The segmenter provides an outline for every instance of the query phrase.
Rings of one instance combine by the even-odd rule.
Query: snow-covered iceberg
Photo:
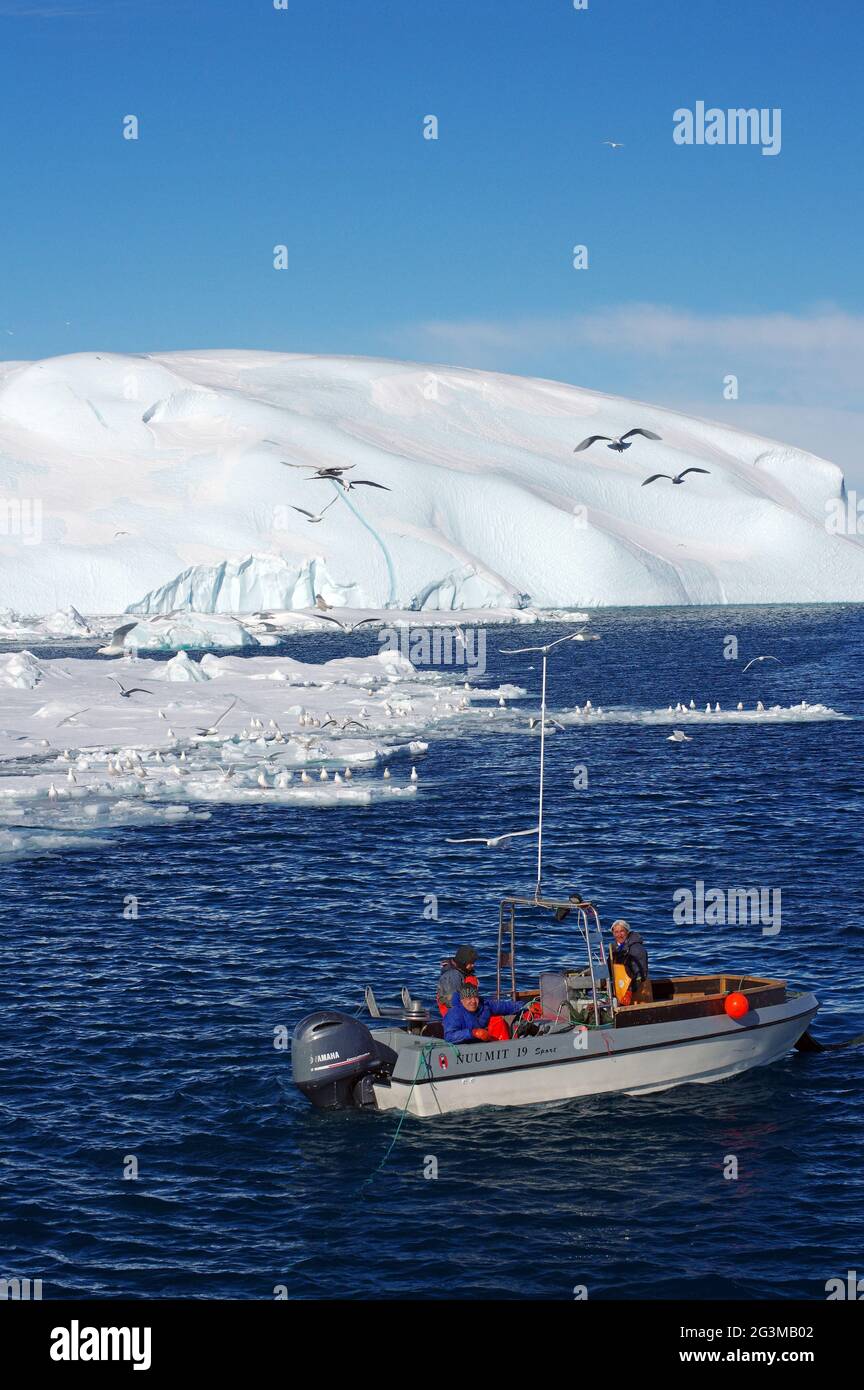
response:
[[[841,469],[814,455],[718,424],[560,383],[393,361],[225,350],[158,354],[83,354],[0,365],[0,465],[4,523],[0,540],[0,608],[26,614],[131,612],[148,619],[180,608],[220,614],[309,608],[318,594],[337,608],[436,611],[697,603],[856,601],[864,595],[864,545],[858,537],[832,534],[828,510],[844,498]],[[575,455],[574,445],[588,434],[614,436],[638,424],[662,438],[637,437],[624,453],[601,442]],[[350,469],[351,492],[312,472],[323,466]],[[675,473],[696,466],[683,485],[641,483],[651,472]]]
[[[245,625],[230,615],[190,612],[177,613],[162,619],[143,619],[130,627],[123,637],[123,648],[128,651],[159,651],[192,649],[245,648],[266,644],[266,637],[260,639],[251,633]]]

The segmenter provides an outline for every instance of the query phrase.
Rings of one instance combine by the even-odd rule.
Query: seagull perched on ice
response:
[[[453,838],[447,837],[446,843],[479,843],[484,845],[488,848],[496,848],[514,838],[538,834],[538,827],[517,832],[511,832],[491,837],[467,837]]]
[[[121,698],[129,698],[135,693],[154,693],[148,689],[137,687],[126,689],[119,680],[110,676],[107,678],[111,680],[118,686]]]
[[[650,476],[643,481],[642,485],[643,487],[659,479],[668,479],[675,485],[681,485],[685,477],[688,473],[698,473],[709,474],[710,470],[693,466],[695,467],[689,467],[677,475],[667,475],[664,473],[658,473]]]
[[[779,659],[770,655],[765,655],[763,656],[758,656],[750,660],[743,669],[744,673],[757,663],[763,662],[769,660],[779,661]]]
[[[692,741],[692,737],[687,735],[679,730],[674,730],[672,734],[668,736],[667,741],[672,741],[679,743],[686,741]]]
[[[607,447],[618,452],[622,452],[630,447],[632,443],[632,436],[639,435],[655,441],[660,440],[661,436],[649,430],[643,428],[635,427],[617,437],[611,437],[599,435],[589,436],[574,448],[574,452],[582,452],[592,444],[600,441],[607,442]]]

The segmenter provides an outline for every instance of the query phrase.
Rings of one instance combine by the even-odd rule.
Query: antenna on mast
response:
[[[547,669],[548,654],[554,648],[563,643],[582,638],[583,628],[542,646],[513,649],[498,649],[503,653],[513,654],[526,653],[542,653],[542,659],[540,758],[538,807],[538,842],[535,902],[539,901],[542,895],[542,856],[544,793]]]

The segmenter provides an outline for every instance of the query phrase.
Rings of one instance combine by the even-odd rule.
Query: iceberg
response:
[[[266,639],[258,638],[241,622],[230,616],[208,612],[198,613],[190,611],[172,614],[170,618],[157,621],[142,620],[132,625],[123,638],[123,647],[126,652],[160,651],[192,649],[247,648],[266,644]]]
[[[80,615],[129,612],[146,620],[187,610],[214,615],[309,609],[319,595],[334,608],[441,613],[467,610],[588,609],[604,606],[859,601],[864,591],[864,540],[832,525],[845,496],[841,469],[817,455],[710,421],[557,382],[381,359],[216,350],[151,354],[85,353],[6,365],[0,376],[0,462],[8,513],[0,554],[0,630],[12,627],[15,614],[51,614],[55,634],[82,635]],[[601,443],[574,454],[574,445],[589,433],[614,437],[638,424],[661,438],[638,437],[624,452]],[[642,488],[650,473],[678,474],[690,467],[706,469],[679,486],[664,481]],[[317,471],[341,467],[352,491]]]
[[[43,671],[35,656],[26,649],[20,652],[0,655],[0,685],[25,690],[34,690],[43,678]]]

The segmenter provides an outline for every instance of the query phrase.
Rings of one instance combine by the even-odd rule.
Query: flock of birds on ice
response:
[[[543,717],[513,702],[528,699],[522,687],[446,683],[441,675],[415,669],[405,657],[384,653],[368,658],[338,658],[318,665],[275,657],[219,658],[207,653],[198,664],[182,651],[169,662],[146,662],[128,652],[119,677],[91,658],[38,660],[29,651],[0,657],[0,679],[11,685],[8,718],[29,724],[29,732],[0,727],[0,858],[10,856],[9,832],[98,830],[104,826],[207,817],[206,803],[307,803],[315,806],[366,805],[383,798],[415,795],[421,781],[416,762],[428,749],[428,735],[477,729],[550,735],[598,722],[671,723],[843,717],[822,705],[775,706],[722,710],[719,701],[698,709],[694,699],[654,710],[605,709],[591,701]],[[538,832],[534,829],[447,839],[449,843],[497,848]],[[582,642],[600,638],[582,627],[557,641]],[[216,679],[230,690],[218,705],[211,700],[217,691],[199,683]],[[672,744],[690,743],[694,736],[675,726],[667,736]],[[36,728],[35,719],[51,721],[58,745]],[[66,698],[43,703],[46,685]],[[743,670],[777,657],[753,656]],[[21,838],[13,833],[10,852],[21,851]],[[285,706],[301,689],[306,703]],[[23,670],[32,687],[21,693],[26,681],[14,677]]]

